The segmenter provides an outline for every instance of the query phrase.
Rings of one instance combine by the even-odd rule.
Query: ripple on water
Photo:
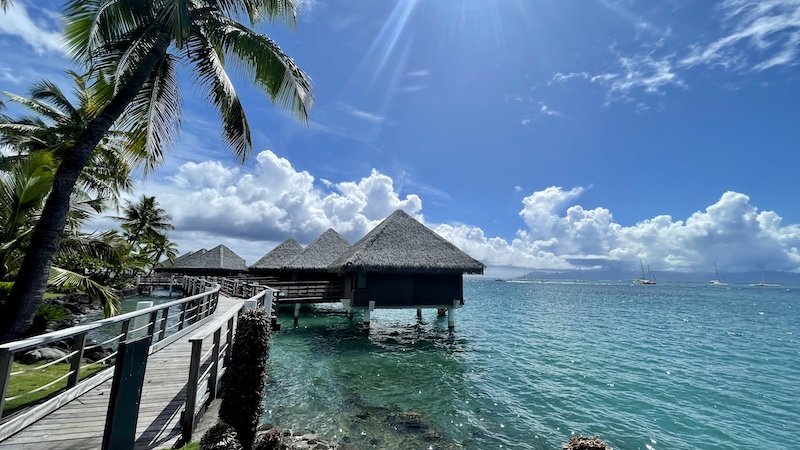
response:
[[[433,311],[426,311],[423,322],[416,323],[413,310],[375,312],[370,332],[365,332],[341,314],[312,313],[301,316],[301,328],[282,331],[274,338],[264,421],[299,430],[312,430],[331,439],[343,439],[356,448],[556,448],[572,434],[599,434],[616,448],[634,449],[753,448],[778,447],[794,439],[793,429],[800,420],[800,389],[797,290],[712,289],[702,285],[631,286],[624,284],[526,284],[466,281],[465,290],[466,307],[457,312],[457,332],[448,333],[446,319],[438,319]],[[404,412],[421,413],[424,428],[398,427],[395,417]]]

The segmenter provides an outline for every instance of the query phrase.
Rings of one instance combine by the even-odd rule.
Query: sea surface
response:
[[[282,331],[273,336],[264,422],[350,444],[349,448],[426,449],[556,449],[573,434],[598,435],[616,449],[744,449],[797,448],[800,422],[800,287],[758,288],[746,286],[713,287],[701,284],[663,284],[644,286],[607,282],[527,284],[468,279],[464,284],[465,307],[457,311],[455,332],[448,332],[445,318],[437,318],[435,310],[424,310],[423,321],[417,322],[414,310],[375,310],[370,331],[366,331],[337,309],[304,311],[297,329],[291,327],[291,312],[281,314]]]

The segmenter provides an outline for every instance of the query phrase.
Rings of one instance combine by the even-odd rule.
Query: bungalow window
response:
[[[357,275],[356,284],[356,288],[359,289],[366,289],[366,273],[360,271]]]

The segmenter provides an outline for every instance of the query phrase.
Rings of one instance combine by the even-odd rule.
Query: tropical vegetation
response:
[[[75,130],[74,139],[68,141],[41,139],[42,146],[53,153],[58,162],[53,169],[52,184],[31,233],[10,294],[15,303],[0,314],[0,342],[22,336],[41,299],[49,268],[57,253],[72,210],[72,198],[103,145],[122,143],[124,154],[135,155],[144,165],[145,171],[153,169],[163,158],[164,153],[174,140],[180,119],[180,95],[176,69],[180,61],[187,65],[221,117],[222,135],[239,160],[243,161],[252,150],[249,125],[240,99],[227,72],[228,60],[245,73],[273,101],[305,121],[312,102],[310,79],[271,39],[252,30],[252,26],[265,19],[281,20],[294,25],[296,0],[69,0],[65,13],[65,37],[69,53],[84,68],[91,91],[83,122]],[[0,0],[0,6],[7,8],[10,0]]]

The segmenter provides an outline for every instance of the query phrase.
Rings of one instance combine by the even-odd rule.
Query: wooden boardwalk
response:
[[[191,347],[188,339],[192,333],[188,334],[150,355],[148,360],[137,426],[136,449],[169,448],[181,437],[180,416],[184,406]],[[36,450],[93,449],[101,447],[111,384],[109,379],[0,443],[0,449]],[[218,317],[243,300],[220,296],[217,308],[212,318]],[[204,352],[212,343],[204,343]]]

